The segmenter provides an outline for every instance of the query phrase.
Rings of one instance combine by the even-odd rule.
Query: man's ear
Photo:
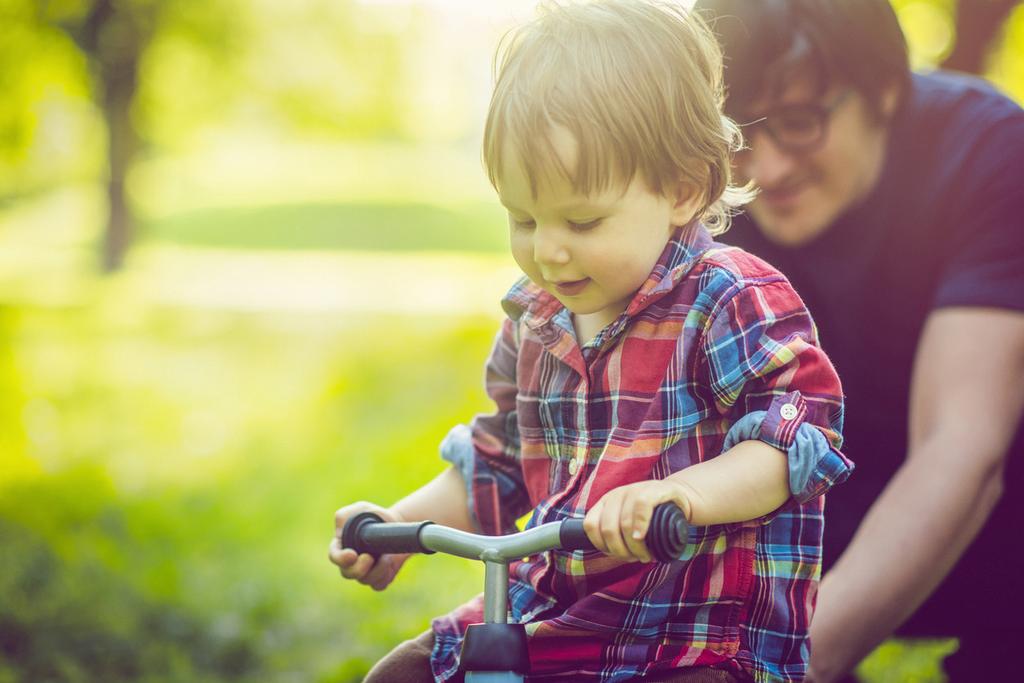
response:
[[[674,199],[674,203],[671,216],[671,225],[676,226],[686,225],[694,219],[704,203],[704,192],[696,183],[688,179],[680,179],[676,184],[673,192],[670,196]]]

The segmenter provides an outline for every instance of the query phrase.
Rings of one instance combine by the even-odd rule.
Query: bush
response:
[[[50,681],[149,681],[237,681],[261,669],[258,645],[241,633],[224,633],[213,612],[202,612],[182,601],[175,591],[146,590],[143,572],[134,572],[154,560],[154,556],[134,544],[127,518],[131,506],[117,500],[111,487],[95,472],[78,471],[8,488],[0,499],[0,596],[0,681],[43,683]]]

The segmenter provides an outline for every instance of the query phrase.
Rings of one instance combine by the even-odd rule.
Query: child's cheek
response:
[[[533,253],[532,242],[527,238],[513,232],[510,238],[510,244],[513,257],[520,268],[532,281],[537,282],[539,273],[533,260]]]

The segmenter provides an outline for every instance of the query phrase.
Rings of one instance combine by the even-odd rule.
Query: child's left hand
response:
[[[587,513],[584,519],[584,529],[588,537],[598,550],[608,555],[628,561],[651,562],[651,555],[644,541],[654,508],[663,502],[671,502],[680,507],[689,521],[690,515],[690,504],[683,486],[676,482],[665,480],[651,480],[626,485],[609,491]]]

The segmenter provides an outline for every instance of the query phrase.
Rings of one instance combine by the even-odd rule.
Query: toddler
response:
[[[508,212],[511,252],[525,275],[501,301],[506,315],[487,362],[485,384],[495,410],[451,431],[440,447],[451,468],[389,508],[358,502],[336,512],[337,526],[356,513],[371,509],[390,521],[430,520],[481,534],[512,533],[517,519],[529,512],[528,526],[579,517],[598,551],[552,551],[511,564],[509,584],[510,621],[526,624],[532,680],[795,681],[805,677],[809,627],[820,572],[824,491],[847,477],[853,465],[841,454],[842,390],[805,307],[784,276],[765,262],[712,240],[747,193],[730,185],[730,155],[739,145],[738,129],[722,115],[721,58],[714,38],[697,18],[673,4],[620,0],[544,5],[537,19],[510,35],[502,47],[484,137],[484,160],[492,183]],[[458,680],[460,645],[467,625],[483,620],[481,598],[433,621],[430,631],[390,652],[369,674],[369,682]],[[692,526],[683,556],[670,563],[653,563],[643,540],[653,507],[666,501],[679,505]],[[334,539],[329,556],[345,577],[382,589],[393,579],[407,557],[357,555]]]

